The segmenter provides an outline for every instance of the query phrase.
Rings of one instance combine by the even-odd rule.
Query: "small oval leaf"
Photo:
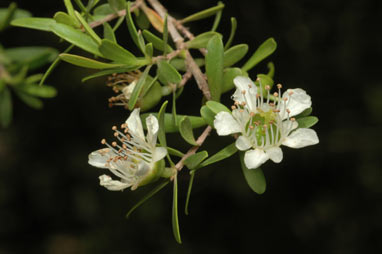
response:
[[[241,165],[243,172],[245,178],[249,186],[252,190],[258,194],[262,194],[265,192],[266,188],[266,181],[263,172],[260,168],[253,169],[249,169],[245,166],[244,159],[244,152],[239,152]]]
[[[200,163],[208,157],[208,152],[206,151],[202,151],[197,153],[196,153],[190,156],[184,160],[184,164],[186,165],[188,169],[192,170],[196,168]]]
[[[318,118],[314,116],[309,116],[305,117],[297,118],[296,120],[298,124],[298,128],[309,128],[313,126],[318,122]]]
[[[248,45],[246,44],[238,44],[240,45],[236,45],[230,48],[224,52],[224,67],[228,67],[233,65],[242,59],[246,54],[248,50]]]
[[[187,116],[184,116],[181,120],[179,124],[179,131],[184,140],[190,144],[196,146],[197,144],[194,137],[193,133],[192,126],[191,122]]]
[[[207,32],[200,34],[197,36],[192,40],[186,42],[186,46],[189,48],[199,49],[200,48],[206,48],[209,41],[212,37],[217,36],[222,37],[222,35],[216,32],[210,32]]]
[[[260,45],[248,61],[246,62],[242,68],[243,71],[248,71],[258,64],[261,61],[270,55],[275,51],[277,47],[277,43],[276,42],[273,38],[270,38]]]
[[[218,5],[207,9],[196,13],[189,16],[181,20],[181,23],[185,23],[187,22],[194,21],[206,18],[216,14],[218,12],[224,8],[224,4],[220,3]]]
[[[208,83],[211,95],[211,100],[218,101],[220,100],[222,82],[223,78],[223,73],[224,51],[223,44],[220,36],[215,36],[207,43],[207,53],[205,58],[206,60],[206,71]]]
[[[182,78],[182,77],[176,69],[170,64],[167,61],[161,60],[157,62],[158,67],[157,72],[158,77],[162,84],[168,85],[169,84],[177,84],[181,82]]]
[[[60,59],[67,62],[77,66],[94,69],[104,69],[120,67],[123,65],[119,64],[113,64],[100,62],[95,60],[80,56],[76,55],[68,54],[62,53],[64,54],[60,54]]]

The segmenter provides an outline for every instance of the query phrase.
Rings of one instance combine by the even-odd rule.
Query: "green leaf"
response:
[[[272,88],[274,83],[273,79],[268,76],[264,74],[258,74],[257,77],[257,81],[256,79],[255,83],[257,86],[262,88],[262,92],[265,96],[268,93],[266,89],[266,86],[270,86],[268,87]]]
[[[12,101],[11,94],[9,90],[5,85],[2,90],[0,92],[0,122],[3,128],[8,127],[12,120],[13,109],[12,105]],[[1,83],[1,79],[0,81]]]
[[[225,159],[231,156],[237,152],[238,151],[234,142],[218,152],[201,163],[198,167],[198,169],[209,165]]]
[[[206,105],[214,114],[218,114],[219,112],[224,111],[230,113],[232,112],[224,105],[218,102],[214,101],[207,101]]]
[[[139,96],[140,95],[144,85],[150,69],[152,65],[148,65],[140,77],[135,87],[134,88],[128,103],[128,108],[129,110],[133,110],[135,106]]]
[[[177,118],[176,107],[176,93],[175,88],[172,92],[172,110],[173,122],[175,126],[178,126],[178,122],[179,122]]]
[[[277,44],[273,38],[269,38],[263,43],[259,46],[255,52],[251,57],[244,65],[242,68],[243,71],[248,71],[258,64],[261,61],[270,55],[276,50],[277,46]]]
[[[185,18],[180,21],[182,23],[191,22],[189,21],[194,21],[206,18],[216,14],[218,12],[224,8],[224,4],[220,3],[217,6],[213,7],[207,9],[196,13],[189,16]]]
[[[81,14],[76,11],[75,12],[76,18],[78,19],[82,26],[90,37],[98,44],[101,44],[101,39],[94,31],[89,25],[84,18],[83,18]]]
[[[203,119],[204,119],[207,124],[213,127],[214,125],[214,123],[215,115],[217,115],[206,106],[202,106],[200,110],[201,115]]]
[[[226,68],[223,73],[223,80],[222,93],[224,93],[229,91],[235,87],[234,82],[233,83],[234,78],[238,76],[243,75],[243,73],[240,68]]]
[[[297,118],[296,120],[299,128],[309,128],[313,126],[318,122],[318,118],[314,116],[308,116],[306,117]]]
[[[64,54],[60,54],[60,58],[64,61],[72,64],[77,66],[94,69],[104,69],[120,67],[123,65],[119,64],[113,64],[101,62],[81,56],[63,53]]]
[[[149,57],[150,58],[154,57],[153,56],[153,45],[152,43],[148,43],[147,45],[146,43],[145,50],[145,55]]]
[[[113,42],[117,44],[116,38],[113,30],[109,23],[105,22],[104,24],[103,22],[103,34],[104,38]]]
[[[108,0],[108,2],[112,10],[115,10],[113,11],[118,12],[120,10],[125,9],[126,3],[126,1],[124,0]]]
[[[274,66],[273,62],[269,62],[267,65],[267,66],[269,70],[267,74],[267,76],[268,76],[273,79],[275,70],[275,66]]]
[[[163,130],[167,133],[174,133],[179,131],[179,127],[175,125],[173,119],[173,115],[170,113],[165,113],[163,117],[164,117],[164,126]],[[187,116],[191,122],[192,126],[193,129],[201,127],[206,125],[206,121],[203,118],[195,116]],[[145,123],[145,119],[151,114],[155,115],[153,116],[158,116],[158,120],[159,118],[158,113],[144,113],[146,114],[141,114],[142,123],[144,128],[147,129]],[[185,116],[183,115],[179,115],[179,113],[176,117],[178,122]]]
[[[31,107],[35,109],[41,109],[43,106],[43,104],[41,100],[33,96],[27,94],[21,91],[17,91],[16,89],[16,93],[19,98],[26,104]]]
[[[148,41],[152,43],[153,43],[154,48],[161,51],[164,51],[165,45],[164,41],[160,38],[153,34],[149,31],[147,30],[143,30],[143,37]],[[169,52],[173,51],[173,49],[168,45],[166,45],[166,51]]]
[[[184,153],[181,152],[173,148],[167,147],[167,150],[169,154],[175,156],[180,157],[180,158],[184,156]]]
[[[195,140],[193,133],[192,126],[191,122],[187,116],[184,116],[181,120],[179,126],[179,131],[184,140],[190,144],[196,146],[198,145]]]
[[[98,56],[102,56],[102,55],[98,48],[98,44],[88,35],[74,28],[67,25],[58,23],[55,23],[50,25],[52,31],[58,36],[80,48],[86,51]]]
[[[110,14],[114,13],[114,11],[113,11],[108,3],[107,3],[100,5],[96,7],[93,11],[94,16],[98,16],[102,18],[105,16],[109,15]]]
[[[148,193],[138,202],[130,209],[126,215],[126,219],[128,219],[132,212],[135,210],[149,199],[157,193],[167,185],[167,184],[171,181],[167,180],[166,181],[158,185]]]
[[[11,23],[11,25],[21,27],[35,29],[45,31],[51,31],[52,29],[52,25],[56,25],[56,21],[54,19],[50,18],[43,18],[29,17],[25,17],[27,18],[22,18],[13,20]]]
[[[41,80],[40,81],[39,85],[41,86],[45,81],[50,74],[60,62],[61,60],[59,56],[56,57],[56,58],[44,74]],[[74,46],[75,45],[71,45],[62,53],[66,53],[70,52],[70,51]]]
[[[187,68],[185,63],[185,59],[179,58],[174,58],[170,60],[170,64],[175,68],[180,71],[187,71]],[[195,63],[200,67],[202,67],[205,63],[205,62],[204,58],[195,58]]]
[[[240,45],[236,45],[230,48],[224,52],[224,67],[228,67],[233,65],[242,59],[246,54],[248,50],[248,45],[246,44],[238,44]]]
[[[195,170],[192,170],[190,173],[190,177],[188,189],[186,198],[185,209],[185,214],[188,215],[189,215],[189,211],[188,206],[189,208],[189,202],[192,189],[192,187],[194,180],[195,174]]]
[[[217,28],[220,22],[222,14],[222,9],[220,10],[216,13],[213,25],[211,31],[216,31]],[[218,7],[219,5],[223,5],[224,8],[224,4],[220,1],[218,3]]]
[[[223,37],[220,34],[216,32],[210,32],[212,31],[208,32],[207,32],[200,34],[197,36],[192,40],[186,42],[187,49],[188,48],[192,48],[197,49],[202,48],[206,48],[209,41],[215,36]]]
[[[18,19],[22,18],[31,17],[32,15],[30,12],[23,9],[17,8],[13,14],[12,17],[12,19]],[[9,15],[9,7],[7,8],[0,8],[0,22],[4,22],[7,18],[7,15]],[[12,8],[14,8],[13,6]]]
[[[36,96],[44,98],[51,98],[56,96],[57,92],[55,88],[51,86],[40,86],[37,84],[31,84],[20,87],[20,89],[21,89],[26,93],[33,96]]]
[[[229,38],[224,48],[225,50],[229,48],[232,42],[235,35],[235,34],[237,27],[237,23],[236,18],[232,17],[231,18],[231,30]]]
[[[88,10],[87,9],[83,4],[81,0],[75,0],[75,1],[77,5],[80,9],[83,13],[84,12],[87,17],[89,16]]]
[[[138,11],[134,13],[136,14],[136,18],[136,20],[135,18],[136,23],[140,29],[149,29],[150,27],[150,22],[145,13],[143,12],[145,11]]]
[[[170,64],[167,61],[163,60],[159,60],[157,63],[158,67],[157,72],[158,77],[162,84],[168,85],[171,84],[177,84],[181,82],[182,78],[182,77],[176,69]]]
[[[80,28],[80,24],[79,23],[76,19],[64,12],[63,12],[59,11],[61,12],[56,12],[54,16],[54,20],[58,23],[60,23],[68,25],[76,28]]]
[[[206,60],[206,71],[208,83],[211,95],[211,100],[218,101],[220,100],[222,82],[223,80],[223,74],[224,52],[223,44],[220,36],[215,36],[207,43],[207,53],[205,58]]]
[[[203,151],[196,153],[190,156],[184,160],[184,165],[185,165],[191,170],[195,169],[200,163],[208,157],[208,152],[206,151]]]
[[[7,9],[7,10],[4,15],[0,15],[0,31],[4,30],[5,28],[9,26],[11,20],[12,20],[17,9],[17,4],[15,3],[11,3]]]
[[[142,39],[141,40],[138,34],[137,30],[133,22],[132,17],[130,11],[130,2],[127,2],[126,9],[126,19],[129,32],[131,37],[134,42],[138,47],[141,51],[142,53],[146,52],[144,50],[145,44],[142,37]]]
[[[33,70],[38,68],[48,63],[53,61],[58,55],[58,53],[56,49],[45,47],[18,47],[16,48],[9,48],[4,51],[5,56],[9,58],[18,64],[24,65],[28,65],[29,70]]]
[[[169,101],[165,101],[162,105],[157,116],[159,127],[158,134],[158,138],[161,146],[166,147],[167,147],[166,137],[165,132],[165,113],[168,102]],[[146,119],[147,116],[149,116],[149,114],[148,113],[146,117],[143,116],[145,115],[141,115],[141,118]],[[147,129],[145,123],[146,125],[146,121],[143,121],[144,124],[143,124],[146,129]]]
[[[77,21],[76,19],[74,7],[73,6],[71,0],[64,0],[64,2],[68,15],[69,15],[73,18],[75,19],[78,25],[79,25],[79,21]]]
[[[91,79],[104,76],[113,74],[114,73],[122,73],[132,71],[137,69],[137,67],[122,67],[120,68],[114,68],[105,70],[98,72],[95,73],[85,77],[81,80],[81,82],[85,82]]]
[[[312,113],[312,107],[310,107],[304,110],[304,111],[299,114],[295,116],[295,118],[299,118],[303,117],[308,116]]]
[[[115,61],[115,62],[124,64],[130,66],[138,65],[139,64],[137,58],[131,53],[130,52],[114,42],[107,39],[103,39],[100,46],[99,45],[99,50],[103,55],[106,58]]]
[[[164,52],[163,52],[165,56],[169,51],[167,50],[168,42],[168,16],[166,12],[164,21],[163,26],[163,40],[164,44],[163,49],[164,47]]]
[[[178,193],[177,176],[175,175],[173,186],[173,197],[172,216],[172,221],[173,233],[176,240],[180,245],[181,243],[181,239],[179,226],[178,211]]]
[[[253,169],[249,169],[245,166],[244,159],[244,152],[239,152],[241,165],[243,172],[245,178],[249,186],[252,190],[258,194],[262,194],[265,192],[266,188],[266,181],[263,172],[260,168]]]

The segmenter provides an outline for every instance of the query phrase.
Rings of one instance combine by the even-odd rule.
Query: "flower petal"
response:
[[[266,153],[272,161],[276,163],[280,163],[282,161],[283,157],[283,153],[280,147],[272,147],[268,149],[267,148]]]
[[[242,76],[238,76],[234,78],[234,83],[237,89],[236,90],[232,97],[234,101],[236,101],[241,102],[239,103],[245,102],[250,111],[254,111],[256,108],[256,100],[257,88],[256,86],[250,78]]]
[[[236,140],[235,144],[238,149],[242,151],[245,151],[249,149],[252,145],[248,137],[244,136],[238,136],[240,137]]]
[[[157,140],[157,136],[159,128],[158,120],[157,119],[154,115],[150,114],[146,119],[146,124],[148,132],[147,135],[147,142],[153,146],[155,147]]]
[[[233,117],[230,113],[223,111],[224,112],[219,112],[215,117],[214,123],[214,127],[216,128],[218,135],[223,136],[235,133],[241,132],[241,127]]]
[[[257,168],[260,166],[269,159],[269,157],[263,150],[259,149],[255,149],[253,150],[249,150],[245,153],[244,160],[245,164],[248,169],[252,169]]]
[[[306,109],[310,107],[311,107],[312,101],[311,103],[311,98],[303,89],[298,88],[294,89],[289,89],[283,93],[283,98],[288,98],[288,99],[285,104],[283,102],[281,105],[281,109],[280,107],[281,112],[284,112],[285,108],[290,110],[290,112],[289,116],[293,116],[297,115],[302,112]],[[283,118],[285,119],[288,115],[286,113]]]
[[[289,147],[294,148],[301,148],[306,146],[313,145],[319,143],[319,141],[318,137],[316,133],[313,129],[305,128],[300,128],[293,132],[287,137],[285,139],[282,144]]]
[[[140,139],[144,140],[144,135],[142,123],[139,114],[140,110],[141,109],[137,108],[133,110],[129,117],[126,121],[127,127],[128,125],[129,132],[132,136]]]
[[[109,190],[113,191],[117,191],[122,190],[131,186],[131,184],[120,182],[122,181],[112,180],[112,178],[110,176],[106,175],[101,175],[100,177],[99,175],[100,185],[103,186]]]
[[[156,147],[153,153],[152,161],[155,163],[156,162],[160,160],[165,157],[167,153],[167,149],[164,147]]]
[[[109,168],[105,165],[107,164],[107,160],[114,156],[115,156],[115,154],[111,149],[107,148],[102,148],[104,149],[100,149],[89,154],[88,159],[89,157],[88,163],[93,166],[101,168]]]

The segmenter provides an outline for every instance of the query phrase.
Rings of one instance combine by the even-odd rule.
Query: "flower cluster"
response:
[[[281,84],[277,85],[278,91],[271,95],[269,86],[264,87],[264,92],[262,86],[258,87],[248,78],[243,76],[239,76],[234,79],[236,90],[232,97],[234,101],[232,108],[232,113],[222,111],[215,116],[214,125],[219,135],[241,134],[236,141],[236,147],[240,150],[245,152],[244,160],[245,164],[248,169],[253,169],[258,167],[270,159],[277,164],[283,159],[283,154],[280,146],[283,145],[293,148],[300,148],[311,145],[317,144],[319,141],[316,132],[309,128],[298,128],[298,122],[292,117],[299,114],[311,106],[311,98],[305,91],[299,88],[295,89],[289,89],[281,95]]]
[[[139,114],[140,109],[135,109],[126,121],[121,127],[124,131],[119,131],[117,127],[113,125],[114,136],[119,140],[120,144],[114,141],[109,145],[103,138],[102,143],[108,147],[92,152],[89,156],[89,164],[96,167],[109,169],[114,175],[118,176],[121,180],[113,180],[109,175],[102,175],[99,177],[100,181],[100,185],[105,187],[109,190],[122,190],[129,187],[133,190],[158,178],[164,168],[164,162],[163,158],[166,156],[167,152],[166,148],[156,146],[159,127],[157,118],[151,115],[146,118],[147,136],[145,137],[141,120]]]

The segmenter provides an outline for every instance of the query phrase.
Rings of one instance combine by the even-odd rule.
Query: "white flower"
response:
[[[163,159],[167,153],[166,148],[156,146],[159,127],[157,118],[151,115],[146,118],[147,136],[145,137],[139,113],[139,109],[134,109],[130,116],[122,126],[124,133],[118,130],[115,125],[112,129],[115,131],[114,136],[120,141],[121,145],[113,141],[111,145],[102,140],[102,144],[104,144],[108,147],[92,152],[89,156],[89,164],[96,167],[109,169],[114,175],[120,178],[120,180],[113,180],[109,175],[102,175],[99,177],[100,181],[100,185],[105,187],[109,190],[122,190],[129,187],[133,190],[140,186],[148,183],[159,176],[160,172],[164,167],[164,163]]]
[[[239,76],[234,79],[236,90],[232,97],[235,103],[232,107],[232,113],[222,111],[215,116],[214,125],[217,131],[218,135],[228,135],[236,133],[241,133],[236,142],[236,147],[240,150],[245,152],[244,160],[245,164],[248,169],[253,169],[258,167],[270,159],[277,164],[282,160],[283,154],[280,146],[283,145],[293,148],[300,148],[311,145],[317,144],[319,141],[315,131],[308,128],[297,128],[298,124],[293,117],[311,106],[311,97],[303,90],[299,88],[295,89],[289,89],[281,95],[281,85],[277,84],[278,92],[273,94],[275,103],[270,101],[269,87],[264,88],[268,94],[267,99],[264,98],[262,89],[258,88],[248,77]]]

